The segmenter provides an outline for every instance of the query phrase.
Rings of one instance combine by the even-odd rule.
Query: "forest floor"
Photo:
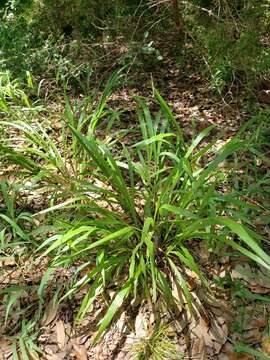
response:
[[[168,325],[158,341],[169,341],[176,345],[178,353],[177,359],[189,359],[246,360],[255,359],[256,351],[260,350],[265,358],[270,358],[270,339],[268,331],[270,310],[270,274],[262,268],[254,267],[249,259],[240,257],[234,260],[225,255],[218,258],[200,245],[198,260],[204,271],[212,274],[213,281],[210,285],[216,296],[217,301],[204,292],[199,299],[195,292],[196,284],[190,284],[196,303],[197,314],[194,318],[180,307],[177,315],[168,313],[160,307],[160,316]],[[136,348],[135,344],[141,343],[152,334],[153,312],[148,303],[137,306],[136,313],[127,308],[110,328],[101,342],[93,348],[91,343],[96,331],[96,325],[90,313],[79,326],[73,323],[74,314],[85,293],[85,289],[76,295],[74,299],[66,301],[58,305],[52,300],[45,304],[44,314],[39,324],[36,340],[42,354],[41,359],[54,360],[74,359],[81,360],[93,359],[100,360],[108,360],[133,359]],[[166,64],[161,73],[152,73],[152,81],[161,92],[173,111],[187,138],[191,138],[194,132],[199,132],[211,124],[215,126],[214,135],[221,134],[217,147],[236,134],[240,127],[250,116],[245,106],[245,93],[240,94],[236,97],[229,91],[224,98],[213,94],[209,89],[209,85],[199,77],[194,75],[185,78],[173,65]],[[37,284],[44,274],[48,259],[38,260],[31,258],[19,265],[12,256],[9,261],[5,260],[1,264],[0,283],[2,289],[7,285]],[[141,86],[130,85],[121,87],[109,98],[108,106],[115,111],[128,109],[121,117],[121,124],[114,124],[115,127],[128,128],[136,125],[134,95],[149,97],[151,93],[151,78],[146,76],[146,80],[141,82]],[[39,114],[36,121],[47,121],[53,130],[52,137],[58,140],[63,125],[62,116],[64,109],[64,101],[51,101],[46,105],[50,112],[50,116]],[[6,323],[0,331],[0,359],[11,359],[11,341],[4,336]],[[28,206],[40,211],[47,205],[47,199],[41,194],[32,194],[28,199]],[[75,269],[59,270],[54,274],[56,287],[69,281]],[[103,313],[102,297],[94,306],[91,313]],[[38,302],[34,295],[24,294],[25,305]],[[219,277],[224,291],[217,287],[214,280]],[[245,352],[245,346],[253,349],[254,354]],[[234,346],[237,342],[242,344],[236,353]],[[264,225],[264,231],[270,233],[269,225]],[[0,312],[4,311],[4,306],[0,304]],[[9,175],[2,173],[1,178]],[[135,325],[131,326],[131,318]],[[155,112],[155,103],[152,107]]]

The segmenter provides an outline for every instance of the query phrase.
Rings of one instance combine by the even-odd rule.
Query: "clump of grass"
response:
[[[13,80],[9,71],[2,71],[0,74],[0,110],[3,112],[7,112],[11,111],[13,106],[30,107],[30,102],[29,98],[24,90],[22,90],[20,82],[18,79]],[[27,78],[28,86],[33,87],[32,79],[30,74],[28,71]]]
[[[137,342],[131,346],[130,354],[134,359],[139,360],[149,359],[150,360],[179,360],[184,358],[180,355],[176,344],[169,338],[168,333],[168,325],[164,325],[156,328],[150,336],[144,339],[141,339]]]
[[[21,184],[11,184],[6,180],[0,180],[0,202],[2,200],[3,204],[0,208],[0,239],[1,237],[0,251],[4,254],[6,253],[6,249],[12,249],[14,256],[14,252],[18,255],[23,253],[26,248],[27,244],[31,245],[31,232],[29,229],[33,223],[32,214],[18,207],[18,199],[20,196],[20,190],[22,186]],[[25,225],[28,224],[28,231]]]
[[[168,106],[156,89],[155,96],[161,109],[153,116],[143,98],[136,98],[139,107],[138,116],[141,139],[128,147],[121,143],[121,151],[113,152],[96,135],[96,128],[104,112],[106,97],[102,99],[93,115],[77,119],[68,100],[66,109],[67,125],[64,146],[67,151],[60,150],[42,128],[19,122],[1,122],[6,126],[12,126],[24,134],[31,147],[13,148],[6,146],[1,148],[2,155],[24,168],[26,175],[34,178],[36,182],[52,190],[51,206],[44,210],[43,214],[53,212],[56,219],[54,234],[42,242],[36,251],[51,258],[50,271],[60,267],[77,266],[71,284],[62,299],[72,296],[83,288],[88,289],[77,315],[77,322],[81,321],[93,304],[102,295],[108,305],[107,311],[100,322],[95,341],[99,340],[123,305],[138,297],[150,301],[155,309],[159,298],[164,298],[170,309],[174,309],[179,303],[193,312],[193,296],[189,286],[188,268],[196,275],[199,286],[209,290],[208,280],[200,268],[195,243],[204,241],[220,251],[223,243],[270,270],[270,258],[263,249],[262,239],[251,230],[246,211],[251,205],[229,194],[222,185],[228,178],[223,165],[231,155],[244,148],[248,143],[235,138],[228,142],[214,154],[213,144],[201,146],[201,141],[212,131],[212,126],[205,129],[188,144],[184,139],[182,131]],[[108,289],[113,289],[115,294],[111,299]],[[172,293],[176,286],[179,296]],[[205,165],[201,167],[203,157]]]

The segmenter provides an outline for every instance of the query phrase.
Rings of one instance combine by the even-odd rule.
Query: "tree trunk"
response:
[[[183,23],[180,14],[179,5],[178,0],[172,0],[173,12],[175,20],[176,27],[179,32],[182,33],[183,33]]]

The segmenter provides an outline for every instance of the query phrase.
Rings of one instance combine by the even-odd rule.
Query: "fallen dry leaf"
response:
[[[77,360],[86,360],[88,359],[87,354],[87,350],[84,345],[79,345],[75,343],[74,342],[73,346]]]
[[[254,360],[254,357],[251,355],[246,353],[240,352],[242,353],[236,352],[234,350],[234,346],[228,341],[227,341],[224,346],[222,350],[222,355],[223,353],[226,357],[226,360]],[[223,360],[222,358],[221,356],[221,360]]]
[[[255,285],[257,286],[250,286],[249,288],[253,293],[260,294],[268,294],[270,291],[270,289],[268,288],[263,287],[259,285]]]
[[[194,341],[191,351],[192,353],[192,359],[201,360],[207,360],[206,347],[205,340],[204,342],[204,337],[199,338]]]
[[[66,339],[65,328],[63,321],[60,320],[56,322],[55,330],[56,334],[57,343],[59,347],[60,350],[64,349],[66,343]]]
[[[254,274],[251,267],[248,263],[244,263],[242,264],[238,264],[232,269],[231,274],[232,279],[242,279],[249,283],[250,285],[254,286],[257,284],[255,280],[254,282]]]
[[[48,355],[53,355],[58,353],[58,346],[55,344],[47,344],[44,348],[44,352]]]
[[[239,353],[234,352],[227,354],[227,355],[229,359],[230,360],[254,360],[254,357],[252,355],[245,353]]]
[[[201,318],[198,323],[194,321],[190,326],[192,333],[193,334],[197,336],[197,338],[201,339],[203,338],[205,343],[207,346],[211,346],[212,344],[212,338],[210,333],[209,335],[209,326],[205,323],[203,319]]]
[[[102,343],[101,343],[97,345],[95,351],[95,359],[98,360],[102,357],[103,347]]]
[[[12,354],[11,343],[6,340],[0,340],[0,360],[5,360],[9,358]]]
[[[55,298],[53,298],[48,304],[46,308],[42,319],[41,322],[42,325],[45,326],[49,325],[55,318],[58,310],[58,304]]]
[[[16,265],[16,262],[14,257],[4,257],[6,258],[2,258],[4,259],[0,261],[0,267],[8,266],[12,266]]]
[[[208,248],[208,246],[206,242],[202,241],[199,246],[200,259],[204,264],[207,263],[210,257],[210,252]]]
[[[202,318],[198,321],[193,320],[191,324],[190,323],[191,334],[196,336],[199,339],[204,339],[205,346],[209,349],[212,349],[214,354],[219,354],[223,345],[224,345],[227,340],[228,332],[228,328],[225,319],[221,318],[212,319],[210,325]]]
[[[262,337],[262,333],[260,332],[258,328],[254,328],[249,330],[248,330],[243,333],[242,336],[245,342],[245,343],[250,344],[255,344],[260,342]]]
[[[136,315],[135,324],[135,329],[136,337],[140,338],[144,338],[148,336],[148,328],[147,330],[148,324],[145,312],[143,307],[141,307],[137,316]]]
[[[262,269],[260,270],[254,269],[248,264],[237,264],[233,270],[232,269],[231,275],[233,279],[238,278],[244,280],[247,284],[247,285],[252,292],[260,294],[266,294],[270,292],[270,287],[269,272],[265,271]]]
[[[46,360],[64,360],[67,354],[66,351],[62,351],[64,352],[59,352],[55,354],[51,355],[46,355]]]
[[[223,318],[218,318],[217,321],[212,321],[212,325],[210,329],[210,331],[213,337],[214,342],[216,346],[216,353],[218,353],[227,340],[228,334],[228,328],[227,324]]]
[[[257,318],[253,319],[252,319],[249,321],[243,326],[243,330],[247,330],[259,328],[264,328],[267,324],[267,319],[265,318],[261,318],[255,319]]]

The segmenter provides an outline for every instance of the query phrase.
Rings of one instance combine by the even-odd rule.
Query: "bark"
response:
[[[183,31],[183,23],[180,14],[179,4],[178,0],[172,0],[173,12],[175,20],[176,27],[178,31],[182,33]]]

